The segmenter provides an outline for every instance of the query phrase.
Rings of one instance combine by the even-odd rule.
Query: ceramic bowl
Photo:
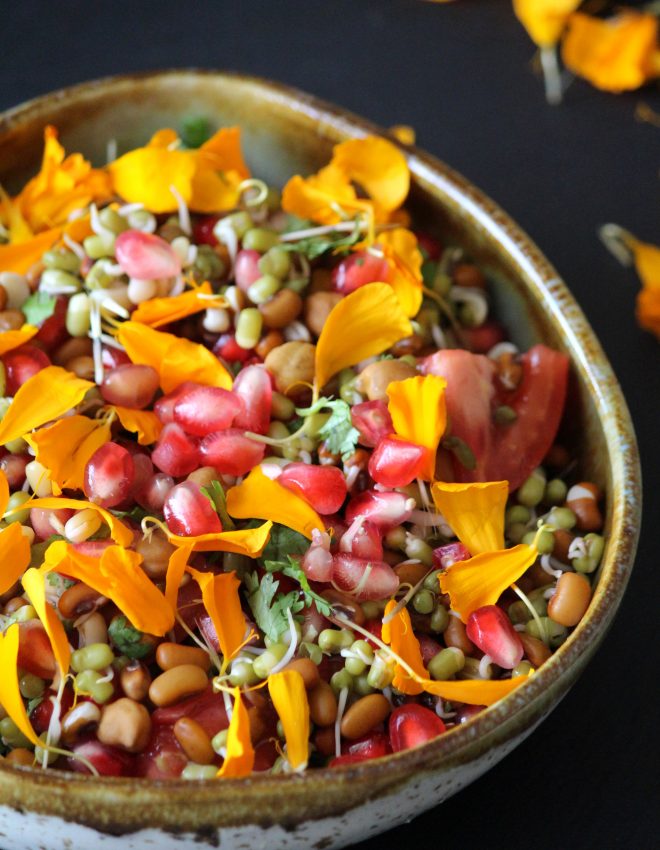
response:
[[[640,522],[640,480],[635,438],[621,390],[587,321],[551,265],[518,226],[489,199],[443,163],[414,148],[405,148],[413,183],[409,205],[416,217],[465,246],[493,279],[496,310],[521,348],[540,340],[569,353],[572,362],[571,415],[585,475],[600,484],[607,495],[606,549],[594,598],[584,619],[560,649],[519,689],[466,724],[419,748],[352,768],[312,771],[305,776],[257,775],[250,779],[196,782],[93,778],[75,774],[0,765],[0,842],[18,848],[92,847],[119,850],[230,848],[338,848],[401,823],[455,794],[504,757],[540,723],[573,684],[599,645],[619,605],[632,566]],[[279,185],[294,173],[311,173],[328,160],[333,143],[382,131],[368,122],[300,92],[269,82],[226,73],[174,71],[101,80],[48,95],[0,115],[0,183],[14,190],[38,168],[44,124],[56,124],[67,151],[81,151],[98,164],[105,162],[107,140],[116,139],[120,151],[145,142],[154,130],[164,126],[180,127],[185,116],[204,115],[215,125],[241,125],[246,156],[256,174]]]

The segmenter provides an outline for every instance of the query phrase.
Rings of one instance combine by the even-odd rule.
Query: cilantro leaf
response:
[[[145,636],[142,632],[134,628],[124,615],[120,615],[112,619],[108,627],[108,635],[112,643],[120,653],[134,659],[139,659],[148,655],[153,649],[153,644],[148,640],[144,640]]]
[[[225,492],[220,481],[214,480],[206,487],[200,488],[203,495],[207,497],[213,509],[217,512],[222,524],[223,530],[231,530],[235,529],[235,524],[227,512]]]
[[[308,608],[315,604],[320,613],[328,617],[332,612],[332,607],[326,600],[314,591],[312,589],[307,578],[298,561],[294,558],[288,555],[286,561],[265,561],[264,565],[268,575],[276,572],[280,572],[284,575],[296,581],[300,586],[304,599],[304,606]]]
[[[271,527],[270,538],[262,553],[260,561],[263,562],[267,560],[274,561],[281,561],[289,555],[301,555],[305,553],[309,547],[309,542],[305,536],[285,526],[276,523]],[[254,525],[259,525],[261,521],[257,521]]]
[[[303,254],[310,260],[316,259],[323,254],[330,251],[337,252],[349,249],[362,238],[361,222],[356,221],[353,231],[348,234],[334,232],[300,239],[294,242],[281,242],[280,247],[287,251]]]
[[[258,574],[254,572],[245,576],[244,580],[248,590],[247,600],[257,625],[270,640],[277,642],[282,634],[290,627],[286,611],[290,609],[294,614],[299,612],[303,606],[303,602],[298,598],[298,594],[295,590],[287,594],[276,594],[280,584],[271,573],[266,573],[260,581]]]
[[[315,404],[308,408],[295,409],[297,414],[307,416],[317,413],[324,408],[330,410],[331,415],[317,433],[325,440],[327,448],[330,452],[341,455],[344,460],[354,452],[359,439],[359,432],[354,428],[351,418],[351,409],[347,402],[340,399],[330,399],[322,396]]]
[[[25,316],[26,322],[37,327],[53,315],[57,301],[55,297],[43,292],[36,291],[22,304],[21,309]]]

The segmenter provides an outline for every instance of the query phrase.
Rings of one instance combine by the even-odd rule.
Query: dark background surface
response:
[[[638,329],[634,321],[635,273],[621,268],[595,238],[598,224],[614,220],[645,240],[660,244],[658,193],[660,129],[635,121],[635,107],[641,100],[660,110],[657,87],[620,96],[602,93],[576,81],[559,108],[545,106],[541,83],[530,68],[534,49],[504,0],[462,0],[446,6],[412,0],[293,0],[82,2],[3,2],[0,105],[3,109],[40,94],[87,79],[133,70],[191,66],[241,70],[295,85],[383,124],[408,123],[417,128],[418,144],[466,175],[517,219],[556,266],[589,317],[621,381],[637,430],[645,475],[645,528],[633,577],[612,630],[582,678],[548,720],[507,759],[459,795],[409,824],[359,846],[363,850],[397,850],[403,845],[424,848],[577,848],[657,847],[660,824],[658,813],[658,525],[660,521],[658,427],[660,388],[660,343]]]

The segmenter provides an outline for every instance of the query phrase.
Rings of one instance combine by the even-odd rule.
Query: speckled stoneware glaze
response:
[[[404,148],[414,181],[409,205],[419,219],[464,245],[493,279],[497,313],[507,324],[513,339],[524,348],[538,339],[567,352],[572,360],[571,404],[586,474],[607,492],[607,545],[598,584],[588,613],[564,645],[518,690],[468,723],[421,748],[356,767],[314,771],[305,776],[256,776],[250,779],[200,782],[103,779],[0,765],[0,846],[33,850],[95,847],[110,850],[184,850],[188,848],[300,848],[339,848],[403,822],[450,797],[500,760],[528,735],[566,693],[599,645],[617,609],[632,567],[640,523],[640,476],[635,438],[623,396],[599,344],[572,296],[539,250],[497,206],[444,164],[413,148]],[[257,175],[281,185],[293,173],[311,173],[328,160],[333,143],[382,131],[367,122],[293,89],[238,75],[190,71],[174,71],[98,81],[50,94],[0,116],[0,182],[13,191],[38,168],[44,125],[55,124],[68,151],[80,150],[98,164],[104,163],[107,139],[116,138],[120,152],[143,142],[160,126],[179,127],[185,116],[204,115],[215,125],[241,125],[246,158]]]

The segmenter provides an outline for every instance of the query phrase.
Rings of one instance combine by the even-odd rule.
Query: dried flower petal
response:
[[[0,634],[0,703],[9,716],[20,730],[33,744],[38,745],[42,744],[32,727],[28,718],[19,687],[18,672],[19,626],[14,622],[4,634]]]
[[[3,331],[0,335],[0,356],[26,343],[38,333],[38,328],[32,326],[28,324],[24,324],[21,329],[15,330],[9,330]]]
[[[503,593],[512,583],[516,582],[535,561],[538,555],[536,547],[520,544],[510,549],[481,553],[468,560],[457,562],[440,575],[440,587],[443,593],[449,594],[452,608],[459,613],[463,622],[467,622],[469,615],[475,610],[483,606],[495,604]]]
[[[322,388],[334,374],[345,368],[384,351],[396,342],[412,334],[412,327],[391,287],[385,283],[370,283],[359,288],[337,303],[330,313],[324,325],[316,346],[315,363],[315,382],[318,389]]]
[[[395,609],[397,604],[395,600],[390,600],[385,609],[382,630],[382,638],[384,642],[390,645],[393,651],[409,665],[417,675],[423,679],[428,679],[428,673],[424,666],[419,642],[414,633],[407,608],[402,608],[395,616],[388,620],[388,616]],[[424,690],[421,684],[410,676],[405,669],[397,664],[397,671],[393,681],[393,686],[405,694],[412,695],[419,694]]]
[[[120,546],[129,546],[133,541],[133,531],[109,511],[91,502],[72,498],[58,497],[44,497],[30,500],[30,507],[53,510],[64,509],[71,509],[77,511],[91,509],[98,512],[104,522],[108,525],[112,539]],[[15,511],[23,510],[25,506],[19,506]]]
[[[111,439],[110,426],[102,420],[96,420],[80,415],[75,415],[57,420],[54,424],[46,426],[26,436],[26,440],[35,452],[35,459],[48,470],[48,476],[53,485],[53,492],[57,495],[64,489],[83,490],[85,466],[95,451]],[[62,451],[62,446],[66,446],[66,451]]]
[[[66,676],[69,669],[71,651],[65,629],[53,606],[46,600],[45,585],[46,574],[32,567],[22,576],[22,585],[42,624],[48,635],[59,668],[62,676]]]
[[[195,536],[181,536],[168,533],[168,541],[176,546],[192,546],[193,551],[221,551],[244,555],[255,559],[260,556],[269,539],[272,522],[266,522],[257,528],[208,533]],[[257,515],[252,513],[251,518]]]
[[[163,428],[163,424],[156,414],[151,411],[139,410],[118,406],[112,406],[120,421],[123,428],[138,435],[138,443],[141,445],[151,445],[157,441]]]
[[[254,766],[255,754],[251,739],[249,715],[243,702],[239,688],[234,688],[232,692],[234,700],[233,710],[228,730],[225,759],[217,774],[218,778],[240,778],[250,775]]]
[[[0,446],[27,434],[32,430],[63,415],[80,403],[88,390],[94,387],[94,383],[80,379],[67,370],[56,366],[48,366],[29,378],[18,390],[12,402],[0,423]]]
[[[604,20],[576,12],[569,19],[567,32],[562,45],[562,57],[566,65],[573,73],[584,78],[599,89],[616,92],[636,89],[660,75],[660,52],[658,48],[658,21],[654,15],[627,11],[616,17]]]
[[[0,594],[6,593],[19,579],[30,562],[31,556],[30,544],[28,538],[23,534],[21,525],[17,522],[13,522],[0,532],[0,562],[2,566],[0,570]]]
[[[241,583],[234,572],[217,574],[200,572],[188,566],[188,571],[198,584],[202,592],[202,600],[205,608],[211,619],[215,629],[223,658],[221,674],[244,644],[254,636],[254,631],[248,631],[238,592]]]
[[[473,556],[504,549],[505,544],[504,533],[505,508],[508,496],[508,481],[461,484],[438,482],[430,488],[436,506],[459,539]]]
[[[200,286],[186,291],[176,296],[160,298],[151,298],[141,303],[131,315],[131,321],[138,322],[156,328],[179,320],[210,308],[216,308],[225,306],[227,302],[220,294],[216,298],[201,297],[213,295],[209,282],[204,282]]]
[[[126,350],[129,357],[133,363],[152,366],[159,373],[161,387],[166,394],[188,380],[210,386],[231,390],[233,381],[229,373],[215,356],[204,346],[165,332],[159,331],[137,322],[128,321],[121,324],[117,332],[117,339]]]
[[[241,519],[260,518],[281,524],[297,531],[311,540],[313,529],[325,530],[321,517],[316,512],[304,499],[269,478],[262,471],[258,465],[250,473],[241,484],[229,489],[227,496],[227,510],[230,516]]]
[[[544,48],[551,47],[558,42],[570,15],[580,4],[583,0],[513,0],[514,12],[527,31],[533,41],[540,47]]]
[[[389,400],[388,407],[397,435],[405,440],[426,448],[427,454],[421,477],[432,482],[435,476],[436,453],[440,439],[446,428],[447,418],[445,396],[446,382],[444,378],[432,375],[414,377],[390,383],[387,388]]]
[[[284,730],[286,745],[286,757],[293,770],[303,770],[307,765],[309,750],[309,736],[310,730],[309,707],[303,679],[298,671],[284,670],[268,676],[268,690]]]

